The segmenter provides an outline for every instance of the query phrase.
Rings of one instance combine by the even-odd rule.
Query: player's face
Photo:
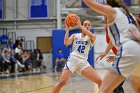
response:
[[[88,30],[92,29],[91,28],[91,23],[90,22],[86,20],[86,21],[83,22],[83,26]]]

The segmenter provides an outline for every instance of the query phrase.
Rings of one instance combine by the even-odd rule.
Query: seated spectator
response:
[[[43,59],[43,57],[41,52],[38,48],[36,51],[37,64],[39,69],[38,70],[42,69],[41,68],[42,63]]]
[[[57,72],[62,71],[62,67],[63,68],[66,61],[62,53],[62,49],[58,49],[58,53],[56,57],[55,66],[55,71]]]
[[[17,46],[18,47],[19,44],[21,48],[23,51],[23,41],[25,40],[21,39],[20,40],[16,40],[14,45],[13,48],[14,50]]]
[[[14,44],[11,38],[8,40],[8,45],[11,50],[13,50]]]
[[[36,53],[37,55],[36,48],[34,51],[30,51],[30,60],[32,64],[32,70],[35,72],[37,69],[37,65],[38,67],[37,62],[37,57]]]
[[[10,51],[8,49],[4,49],[2,52],[2,56],[4,60],[4,73],[8,74],[9,72],[9,66],[11,62],[10,61]]]
[[[3,74],[4,70],[4,60],[0,52],[0,74]]]
[[[28,52],[29,51],[24,50],[23,53],[22,57],[23,61],[23,63],[25,66],[25,70],[29,70],[29,67],[31,67],[30,59],[29,61],[30,56]]]
[[[22,52],[21,46],[20,45],[16,45],[18,46],[15,48],[15,53],[20,55]]]
[[[16,72],[18,72],[18,66],[22,67],[22,68],[26,67],[20,63],[15,57],[14,55],[14,51],[11,51],[10,62],[11,60],[11,73]]]

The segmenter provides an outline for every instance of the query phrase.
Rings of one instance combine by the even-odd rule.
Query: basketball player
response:
[[[107,54],[114,45],[117,50],[117,54],[113,62],[114,64],[106,74],[101,85],[100,90],[99,88],[99,93],[112,93],[115,88],[128,77],[130,76],[135,68],[140,62],[140,44],[136,41],[134,39],[130,33],[130,29],[137,29],[137,24],[135,20],[132,16],[132,15],[127,8],[127,7],[123,1],[124,0],[107,0],[105,5],[97,3],[95,0],[83,0],[91,9],[103,15],[107,18],[107,22],[109,25],[109,36],[111,40],[109,44],[109,45],[105,51],[105,54]]]
[[[114,91],[113,93],[124,93],[124,90],[122,86],[124,82],[124,80]],[[110,39],[108,34],[109,26],[108,26],[106,18],[105,19],[105,23],[106,23],[105,27],[106,35],[106,42],[109,43],[110,41]],[[115,57],[113,56],[108,56],[107,60],[108,62],[112,62],[113,61]],[[115,56],[117,54],[117,50],[113,45],[112,50]],[[105,56],[106,56],[106,55],[105,54]]]
[[[69,57],[67,62],[66,63],[63,71],[61,77],[60,81],[56,84],[54,88],[52,93],[59,93],[59,92],[61,89],[66,83],[71,76],[75,71],[82,75],[86,78],[94,82],[98,85],[99,88],[101,84],[101,79],[97,73],[95,71],[89,64],[87,60],[89,51],[90,50],[90,46],[93,46],[93,44],[96,38],[96,36],[89,31],[91,29],[91,25],[90,21],[86,20],[82,22],[82,26],[78,17],[78,21],[77,26],[81,29],[81,33],[74,34],[69,37],[69,28],[66,23],[65,25],[66,27],[66,31],[64,40],[64,44],[67,46],[73,44],[73,49],[71,53],[70,52],[70,57]]]

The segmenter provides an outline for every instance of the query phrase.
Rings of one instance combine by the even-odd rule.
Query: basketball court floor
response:
[[[26,73],[21,73],[9,75],[1,75],[0,78],[0,93],[51,93],[51,91],[54,85],[59,80],[61,73],[53,73],[49,72],[35,73],[28,72]],[[66,85],[62,90],[61,93],[97,93],[98,88],[97,87],[95,84],[88,80],[84,78],[77,74],[73,74],[73,75]],[[124,85],[125,93],[135,93],[132,89],[129,83],[129,79],[127,79]],[[99,69],[95,71],[97,71],[102,78],[107,70],[101,69]]]

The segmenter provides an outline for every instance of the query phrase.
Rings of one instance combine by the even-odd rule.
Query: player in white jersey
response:
[[[91,29],[91,25],[90,21],[86,20],[82,22],[82,26],[78,17],[78,21],[77,25],[81,30],[83,32],[75,34],[74,34],[69,37],[69,28],[65,23],[66,27],[66,31],[64,40],[64,44],[67,46],[73,44],[72,51],[70,54],[70,55],[62,73],[60,81],[56,84],[54,88],[52,93],[59,93],[59,92],[61,89],[66,83],[71,76],[74,72],[75,71],[82,75],[88,79],[96,83],[96,85],[97,83],[99,88],[101,84],[101,79],[97,73],[95,71],[90,65],[87,60],[89,51],[90,50],[90,46],[93,46],[93,44],[96,38],[96,36],[89,31]]]
[[[123,1],[124,0],[107,0],[105,5],[97,3],[95,0],[83,0],[91,9],[105,16],[109,25],[110,30],[109,31],[109,36],[111,40],[108,47],[105,52],[106,55],[108,52],[113,46],[114,45],[118,51],[113,62],[114,62],[114,66],[110,67],[110,69],[105,76],[102,82],[101,86],[99,90],[99,93],[112,93],[115,88],[123,81],[132,74],[133,71],[140,62],[140,43],[137,41],[135,39],[130,33],[131,28],[132,29],[136,29],[136,31],[138,31],[137,27],[138,27],[136,20],[134,19],[132,15],[127,8],[127,7]],[[139,93],[139,91],[136,92]],[[100,57],[102,57],[101,55]]]

